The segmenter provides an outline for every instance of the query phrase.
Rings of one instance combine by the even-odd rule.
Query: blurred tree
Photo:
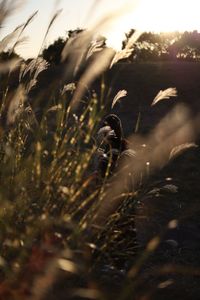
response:
[[[5,52],[1,52],[0,55],[0,62],[5,62],[15,58],[20,58],[21,60],[21,57],[15,52],[11,52],[7,51]]]
[[[130,29],[129,32],[125,33],[125,40],[122,41],[122,48],[123,50],[126,46],[129,40],[136,31],[135,29]]]
[[[60,63],[61,59],[61,54],[63,49],[66,42],[67,41],[62,38],[58,38],[56,41],[47,48],[44,49],[42,53],[42,57],[51,64],[55,64],[56,65]]]
[[[86,30],[84,29],[82,29],[78,28],[74,30],[70,30],[66,33],[68,34],[68,39],[73,37],[78,36],[76,35]]]
[[[162,60],[177,60],[200,61],[200,33],[196,31],[191,32],[187,32],[182,33],[178,32],[166,33],[160,33],[144,32],[134,44],[134,49],[133,53],[131,57],[129,57],[129,61],[141,60],[145,61],[149,60],[153,61]],[[136,30],[132,29],[126,34],[126,39],[122,42],[122,49],[124,49],[130,38],[135,31]]]
[[[83,31],[83,29],[76,29],[74,30],[70,30],[67,32],[67,36],[66,38],[62,38],[60,37],[51,44],[46,48],[44,49],[42,53],[42,57],[51,64],[58,65],[61,61],[61,57],[62,51],[67,41],[71,38]]]
[[[169,56],[174,59],[175,58],[181,60],[189,60],[196,61],[200,59],[200,33],[196,32],[198,31],[188,32],[187,31],[183,33],[180,38],[171,45],[168,50],[169,50]]]
[[[52,64],[57,65],[61,62],[61,55],[64,48],[66,44],[70,40],[73,44],[73,39],[75,39],[78,35],[84,31],[86,30],[84,29],[78,29],[80,28],[73,30],[69,30],[67,33],[67,37],[65,38],[59,38],[46,48],[43,51],[41,56],[52,65]],[[106,45],[106,38],[100,35],[99,35],[95,37],[94,38],[94,42],[93,40],[89,46],[88,44],[88,51],[89,51],[93,54],[99,50],[97,49],[104,48]],[[88,55],[89,57],[89,52]]]

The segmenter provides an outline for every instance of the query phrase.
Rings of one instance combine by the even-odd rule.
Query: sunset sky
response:
[[[183,31],[188,30],[188,31],[196,29],[200,31],[200,0],[194,0],[187,1],[179,0],[170,0],[166,1],[162,0],[63,0],[59,1],[51,0],[22,0],[25,4],[10,17],[6,21],[3,28],[0,33],[1,38],[11,31],[17,26],[25,21],[34,11],[39,10],[38,14],[34,21],[30,24],[25,33],[30,39],[18,48],[18,52],[24,57],[32,57],[37,55],[50,20],[56,10],[62,8],[63,10],[51,30],[46,45],[47,45],[60,36],[65,36],[67,30],[79,28],[89,28],[106,15],[112,14],[112,18],[115,11],[122,14],[114,19],[101,29],[101,33],[108,37],[108,43],[112,46],[119,49],[121,46],[121,42],[124,37],[124,33],[131,28],[136,28],[142,31],[172,31],[176,30]]]

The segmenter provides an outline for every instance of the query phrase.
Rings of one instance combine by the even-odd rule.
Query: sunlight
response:
[[[162,32],[181,31],[191,31],[196,30],[200,31],[200,11],[199,13],[200,4],[198,0],[183,1],[181,0],[170,0],[166,1],[154,0],[141,0],[137,6],[125,16],[121,18],[117,25],[107,34],[109,45],[119,50],[121,46],[121,41],[118,40],[123,38],[125,32],[128,32],[131,28],[135,28],[141,32],[146,31]]]
[[[164,32],[177,31],[186,31],[200,30],[200,4],[199,0],[192,0],[188,1],[178,0],[170,0],[166,1],[156,0],[112,0],[108,1],[104,0],[98,1],[85,0],[85,1],[74,0],[73,3],[69,0],[59,2],[59,8],[63,8],[63,12],[56,21],[47,39],[47,45],[60,36],[66,36],[66,31],[71,29],[82,28],[90,28],[98,24],[98,29],[102,35],[107,36],[107,44],[115,49],[120,50],[126,33],[131,29],[137,29],[142,32],[145,31]],[[27,30],[27,34],[30,41],[17,51],[24,57],[36,56],[40,48],[45,29],[49,21],[51,13],[55,11],[53,0],[43,0],[42,2],[38,0],[30,0],[18,14],[13,16],[9,21],[5,23],[0,33],[2,37],[9,33],[24,20],[35,11],[39,9],[37,22],[33,22]],[[107,23],[103,29],[102,23]],[[40,25],[42,21],[43,26]]]
[[[138,28],[142,30],[150,30],[158,32],[165,31],[163,32],[174,31],[183,31],[188,30],[200,29],[200,21],[199,6],[200,4],[198,0],[183,1],[179,0],[170,0],[166,1],[154,0],[151,1],[143,0],[139,6],[133,17],[135,19],[135,23]]]

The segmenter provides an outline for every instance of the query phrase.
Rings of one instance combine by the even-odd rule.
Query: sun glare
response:
[[[149,1],[147,0],[143,0],[133,16],[133,20],[139,29],[144,30],[149,30],[158,32],[179,31],[192,30],[196,29],[200,29],[200,15],[199,10],[200,6],[200,2],[197,0],[184,1],[180,0],[170,0],[166,1],[154,0]]]
[[[141,0],[137,6],[128,14],[122,18],[120,20],[116,26],[112,29],[107,36],[109,41],[109,45],[117,49],[121,48],[121,42],[118,41],[122,36],[132,28],[137,29],[142,32],[145,31],[162,32],[181,31],[179,32],[196,30],[200,31],[200,1],[198,0],[182,1],[184,0],[170,0],[166,1],[156,0]]]
[[[47,44],[54,41],[59,36],[65,36],[67,30],[79,28],[91,28],[96,26],[100,33],[107,38],[107,45],[120,50],[126,33],[131,29],[136,29],[141,32],[148,31],[158,32],[185,31],[191,31],[196,30],[200,31],[200,0],[111,0],[110,1],[104,0],[86,0],[84,1],[74,0],[73,3],[69,0],[65,0],[59,4],[59,8],[63,8],[63,12],[56,21],[48,36]],[[35,11],[39,9],[37,20],[30,25],[27,30],[27,34],[30,39],[28,43],[19,48],[19,52],[25,57],[34,56],[38,54],[46,28],[50,19],[50,15],[52,11],[54,2],[49,0],[43,0],[41,5],[38,0],[30,0],[31,5],[27,4],[17,18],[15,15],[7,25],[2,28],[0,34],[2,37],[9,33],[20,23],[22,19],[24,20]],[[102,26],[105,21],[105,27]]]

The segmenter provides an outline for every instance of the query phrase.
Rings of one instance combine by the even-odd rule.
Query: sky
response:
[[[99,23],[98,30],[108,38],[108,44],[119,50],[126,31],[127,33],[131,28],[135,28],[141,31],[154,31],[159,32],[168,31],[185,31],[200,30],[200,0],[143,0],[56,0],[21,0],[24,5],[6,20],[0,32],[0,39],[15,29],[15,27],[25,22],[32,13],[38,10],[38,14],[34,20],[27,28],[25,34],[28,38],[27,42],[17,48],[17,52],[25,58],[37,56],[41,48],[42,41],[49,23],[52,17],[59,8],[63,10],[52,27],[44,46],[48,46],[52,42],[59,37],[65,37],[67,30],[79,28],[90,28],[98,23],[98,21],[105,21]],[[109,21],[105,18],[109,16]]]

